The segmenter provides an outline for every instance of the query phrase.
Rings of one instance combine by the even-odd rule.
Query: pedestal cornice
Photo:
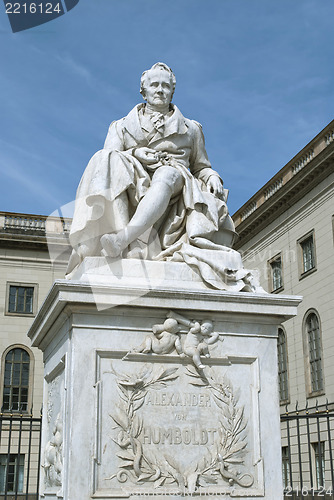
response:
[[[193,289],[187,288],[187,283],[180,282],[178,290],[158,286],[150,289],[135,283],[130,287],[127,281],[124,285],[120,279],[117,284],[112,278],[109,284],[94,283],[94,281],[87,283],[80,281],[59,280],[55,282],[29,330],[28,335],[34,347],[41,347],[44,339],[54,327],[57,319],[57,327],[73,313],[86,311],[92,314],[98,314],[101,310],[105,315],[110,315],[115,307],[161,308],[163,303],[163,308],[180,309],[194,311],[208,311],[222,314],[227,313],[236,320],[241,315],[251,321],[271,323],[281,323],[297,315],[297,308],[303,297],[297,296],[261,294],[243,292],[235,293],[206,289]]]

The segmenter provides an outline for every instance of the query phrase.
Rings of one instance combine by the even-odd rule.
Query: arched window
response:
[[[321,336],[320,323],[317,313],[313,312],[308,313],[305,320],[305,331],[308,349],[308,360],[309,368],[308,366],[309,376],[309,392],[311,393],[323,391],[324,387],[322,364],[322,353]]]
[[[4,365],[3,399],[2,406],[2,411],[19,412],[26,412],[28,409],[29,385],[30,365],[30,354],[24,349],[19,347],[15,347],[10,349],[5,356]]]
[[[285,402],[289,399],[288,382],[288,369],[287,352],[287,348],[286,335],[283,329],[279,327],[278,332],[278,365],[279,383],[279,387],[280,401]]]

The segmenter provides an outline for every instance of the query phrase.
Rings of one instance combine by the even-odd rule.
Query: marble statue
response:
[[[235,234],[233,221],[229,215],[226,203],[227,193],[217,172],[212,168],[207,155],[201,126],[198,122],[185,118],[172,102],[176,80],[172,71],[165,63],[157,63],[142,74],[140,91],[145,102],[136,106],[126,117],[113,122],[110,126],[104,147],[93,156],[84,173],[78,188],[70,239],[73,249],[67,273],[68,279],[86,256],[104,256],[108,258],[137,258],[153,260],[184,262],[193,268],[207,285],[214,288],[233,291],[255,291],[257,287],[252,274],[243,268],[240,254],[231,248]]]

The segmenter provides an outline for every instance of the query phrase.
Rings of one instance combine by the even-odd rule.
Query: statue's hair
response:
[[[149,72],[155,69],[159,69],[163,71],[165,71],[169,73],[173,88],[173,91],[172,96],[173,96],[175,89],[176,83],[176,79],[174,74],[171,68],[164,63],[160,62],[154,64],[151,68],[143,72],[141,78],[140,92],[145,99],[145,89],[147,78]]]

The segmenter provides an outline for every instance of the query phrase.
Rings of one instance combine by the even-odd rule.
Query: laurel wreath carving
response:
[[[247,447],[246,432],[247,422],[244,415],[244,407],[238,407],[238,395],[233,393],[231,385],[224,377],[219,378],[212,369],[208,375],[192,366],[187,367],[187,374],[191,379],[190,384],[210,391],[219,411],[218,416],[219,426],[218,430],[219,438],[216,442],[197,463],[193,463],[184,471],[176,458],[166,453],[157,454],[151,449],[144,449],[139,438],[143,428],[143,420],[136,412],[143,406],[149,388],[160,389],[178,378],[177,372],[179,368],[155,368],[145,365],[137,375],[119,375],[112,369],[117,378],[117,383],[121,400],[117,407],[115,414],[110,416],[116,424],[115,428],[119,430],[117,438],[113,440],[121,450],[116,454],[121,460],[120,470],[107,479],[117,478],[119,482],[123,483],[129,480],[137,484],[152,482],[155,488],[175,484],[183,491],[193,492],[199,487],[205,487],[211,485],[217,485],[220,478],[232,485],[236,484],[247,489],[253,485],[254,479],[250,473],[240,473],[237,469],[243,465]]]

